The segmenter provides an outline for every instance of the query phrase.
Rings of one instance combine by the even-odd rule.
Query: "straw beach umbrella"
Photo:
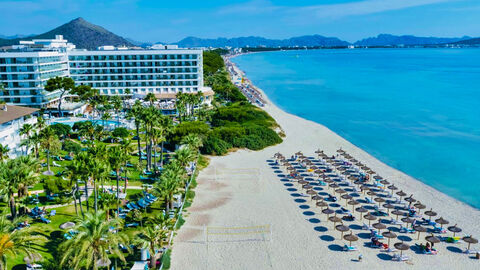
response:
[[[467,253],[470,249],[470,245],[473,244],[477,244],[478,242],[479,241],[471,236],[465,236],[464,238],[463,236],[463,241],[467,243],[468,243]]]
[[[355,209],[355,210],[360,213],[360,220],[362,220],[363,216],[362,217],[362,213],[364,213],[368,212],[368,210],[362,206]]]
[[[380,197],[377,197],[373,200],[377,202],[378,202],[379,208],[381,204],[381,203],[385,202],[385,199],[384,199]]]
[[[388,238],[388,246],[390,246],[390,239],[395,238],[398,236],[393,232],[389,230],[390,231],[384,232],[382,234],[383,236],[387,238]]]
[[[399,196],[400,196],[400,200],[403,199],[401,198],[407,195],[407,194],[401,190],[395,193]]]
[[[336,223],[342,222],[342,221],[339,217],[335,216],[332,216],[328,218],[328,220],[334,223],[334,227]]]
[[[419,208],[419,215],[421,211],[421,210],[426,208],[426,206],[420,202],[418,202],[414,204],[414,208],[415,206],[418,210]]]
[[[346,226],[342,224],[338,224],[340,225],[335,226],[336,230],[340,231],[341,233],[341,238],[343,238],[343,233],[348,231],[350,230],[349,227]]]
[[[409,202],[409,205],[412,205],[410,204],[416,202],[416,199],[413,198],[413,194],[409,196],[410,197],[405,198],[405,201]]]
[[[455,237],[455,234],[461,232],[462,230],[461,228],[457,227],[457,224],[456,224],[453,226],[448,227],[448,230],[452,232],[453,232],[453,237]]]
[[[352,210],[354,214],[355,212],[355,207],[354,209],[355,205],[359,204],[359,202],[355,200],[351,200],[347,202],[349,203],[347,204],[352,205]]]
[[[441,242],[440,241],[440,239],[435,236],[432,233],[431,235],[426,237],[425,239],[429,242],[433,244]]]
[[[399,250],[400,250],[400,256],[402,256],[403,255],[403,251],[407,250],[411,247],[403,242],[398,242],[394,244],[394,247]]]
[[[371,225],[371,221],[374,220],[378,219],[377,218],[377,217],[372,215],[369,213],[366,215],[364,215],[364,218],[368,220],[369,220],[369,226]]]
[[[449,224],[449,221],[444,219],[445,218],[441,217],[435,220],[435,222],[441,225],[442,230],[443,229],[443,225]]]
[[[396,215],[396,219],[398,222],[398,217],[399,215],[403,215],[405,214],[401,211],[399,210],[395,210],[391,212],[392,214]]]
[[[418,234],[417,241],[420,237],[420,233],[422,232],[426,232],[427,230],[426,228],[420,225],[416,225],[412,228],[419,233]]]
[[[327,215],[327,220],[329,217],[329,215],[334,213],[335,211],[329,208],[325,208],[327,209],[323,209],[322,212],[322,213]]]
[[[324,207],[328,206],[328,203],[327,203],[323,201],[320,201],[316,203],[316,206],[319,207],[323,208]]]
[[[392,204],[388,203],[384,204],[383,203],[383,207],[387,208],[387,212],[388,214],[390,213],[390,209],[394,209],[396,207]]]
[[[430,222],[432,217],[437,215],[436,211],[435,213],[432,209],[429,210],[424,212],[425,215],[429,216],[429,220]]]
[[[372,223],[372,227],[373,227],[379,231],[380,234],[382,229],[386,229],[386,225],[382,223],[378,222],[373,224]]]
[[[314,195],[312,198],[312,200],[319,201],[323,201],[323,197],[322,197],[318,195]]]
[[[349,241],[350,246],[352,246],[352,242],[354,242],[358,240],[359,238],[355,235],[352,233],[345,235],[343,238],[348,241]]]

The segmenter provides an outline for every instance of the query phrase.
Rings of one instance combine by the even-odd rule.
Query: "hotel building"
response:
[[[159,45],[154,46],[150,49],[138,49],[118,48],[111,46],[103,46],[94,51],[84,50],[76,50],[74,45],[69,43],[60,36],[53,40],[34,40],[30,42],[25,42],[13,47],[12,51],[0,52],[0,82],[5,87],[0,96],[8,104],[21,105],[35,107],[46,107],[58,102],[59,92],[48,93],[43,89],[48,79],[57,76],[70,76],[79,85],[87,85],[100,90],[100,94],[107,95],[127,95],[128,89],[131,95],[145,95],[149,93],[154,93],[158,99],[174,99],[177,92],[192,93],[202,92],[208,102],[213,94],[211,89],[203,86],[203,67],[202,50],[196,49],[183,49],[170,45],[165,46]]]

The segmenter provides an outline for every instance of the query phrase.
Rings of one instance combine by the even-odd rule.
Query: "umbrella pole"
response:
[[[420,236],[420,232],[419,230],[417,240],[419,240]]]

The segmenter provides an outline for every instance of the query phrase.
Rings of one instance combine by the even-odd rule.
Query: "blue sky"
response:
[[[274,0],[252,0],[248,1],[234,0],[227,1],[211,0],[154,1],[137,0],[0,0],[0,34],[6,35],[23,34],[39,34],[47,31],[77,17],[82,17],[91,22],[100,25],[117,34],[140,41],[158,42],[156,41],[173,42],[188,36],[195,36],[207,38],[247,36],[251,35],[262,36],[269,38],[282,38],[310,34],[318,34],[326,36],[334,36],[349,41],[384,33],[450,37],[467,35],[476,37],[480,36],[480,0],[304,0],[296,1]]]

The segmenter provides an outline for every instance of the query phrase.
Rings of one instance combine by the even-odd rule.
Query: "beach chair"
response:
[[[365,201],[369,204],[375,203],[374,202],[371,198],[367,197],[365,197]]]
[[[131,203],[126,204],[125,207],[129,210],[127,211],[135,210],[135,208],[133,208],[130,204]]]
[[[461,238],[462,237],[458,237],[459,236],[455,237],[443,237],[440,239],[448,243],[458,243]]]
[[[68,161],[72,161],[73,159],[73,157],[68,155],[67,155],[63,158]]]
[[[397,219],[391,218],[389,222],[390,224],[395,225],[401,225],[404,224],[400,221],[395,220]]]
[[[56,215],[56,210],[51,210],[51,212],[49,214],[50,218],[51,217]]]
[[[139,223],[133,222],[135,223],[130,223],[125,225],[125,227],[138,227],[139,225]]]
[[[358,248],[354,246],[350,246],[346,244],[345,244],[343,248],[343,250],[348,252],[353,251],[358,251]]]
[[[47,220],[44,216],[40,216],[40,220],[44,223],[48,224],[52,221],[48,219]]]
[[[61,165],[56,163],[54,160],[52,163],[54,167],[61,167]]]
[[[411,259],[406,255],[405,255],[396,254],[392,256],[392,261],[407,261]]]
[[[444,228],[434,226],[433,231],[435,233],[440,234],[444,234],[448,231]]]
[[[415,233],[415,230],[414,229],[402,226],[400,228],[400,233]]]
[[[135,203],[139,206],[143,208],[146,208],[148,206],[142,199],[136,202],[138,203]]]
[[[365,223],[363,223],[362,228],[362,230],[374,230],[374,228],[370,226]]]

